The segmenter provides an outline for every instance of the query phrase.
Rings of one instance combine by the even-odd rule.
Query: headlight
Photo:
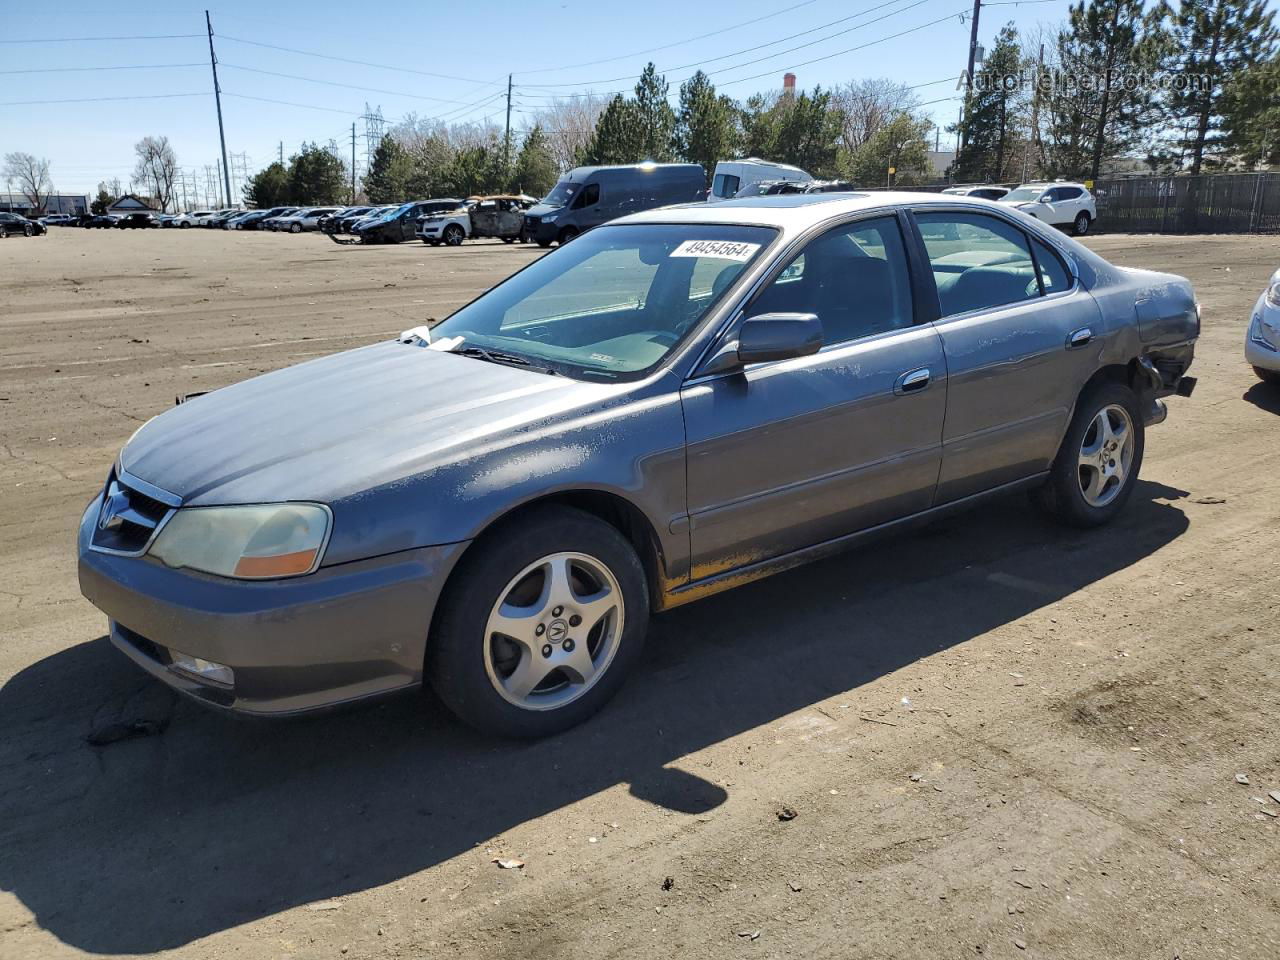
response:
[[[1266,303],[1270,306],[1280,309],[1280,278],[1272,281],[1266,291],[1265,298]]]
[[[162,528],[149,553],[172,568],[184,567],[212,574],[242,579],[267,579],[297,576],[311,573],[318,565],[331,527],[331,514],[326,506],[304,503],[180,508]]]

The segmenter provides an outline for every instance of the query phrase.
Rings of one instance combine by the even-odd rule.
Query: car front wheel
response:
[[[462,227],[456,224],[451,224],[443,231],[443,242],[449,246],[456,246],[461,245],[465,238],[465,232]]]
[[[1143,458],[1145,441],[1144,426],[1135,394],[1127,385],[1105,381],[1089,388],[1081,395],[1071,422],[1045,484],[1037,493],[1040,503],[1063,522],[1080,527],[1093,527],[1109,522],[1123,509],[1136,483]]]
[[[552,735],[582,722],[602,707],[620,687],[639,656],[647,627],[649,600],[644,570],[632,546],[613,526],[589,514],[567,507],[548,507],[515,520],[476,543],[460,563],[445,594],[429,645],[426,672],[437,695],[464,721],[480,729],[503,736],[531,738]]]
[[[25,236],[29,237],[33,236],[34,231],[32,226],[28,224],[24,226],[23,231]]]
[[[1253,366],[1253,370],[1258,378],[1267,384],[1280,385],[1280,371],[1266,369],[1258,366]]]
[[[1076,236],[1082,236],[1089,232],[1091,221],[1087,212],[1081,212],[1076,217],[1073,223],[1073,231]]]

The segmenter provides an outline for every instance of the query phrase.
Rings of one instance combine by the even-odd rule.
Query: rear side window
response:
[[[1059,255],[1046,244],[1038,239],[1033,238],[1032,243],[1045,294],[1063,292],[1071,287],[1071,278],[1066,266]]]
[[[1060,187],[1055,190],[1057,200],[1068,200],[1077,199],[1081,194],[1081,189],[1072,187]]]
[[[995,308],[1040,296],[1039,283],[1026,238],[1021,231],[1000,219],[979,214],[941,212],[916,214],[937,288],[941,316],[946,317],[977,310]]]
[[[740,185],[740,178],[736,176],[724,174],[718,174],[714,176],[712,192],[715,196],[723,198],[730,198],[735,196],[739,189]]]
[[[808,244],[758,296],[747,311],[749,317],[774,312],[816,313],[822,324],[825,344],[837,344],[912,325],[913,317],[907,261],[898,221],[893,217],[881,217],[836,227]]]

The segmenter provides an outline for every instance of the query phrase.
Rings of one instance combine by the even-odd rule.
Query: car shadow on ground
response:
[[[1273,414],[1280,414],[1280,385],[1259,381],[1246,390],[1241,398],[1260,409]]]
[[[707,599],[656,617],[642,667],[617,699],[592,721],[564,735],[537,743],[499,742],[468,732],[417,695],[317,718],[274,722],[238,720],[177,700],[99,638],[57,653],[17,674],[0,691],[0,888],[14,893],[44,927],[66,943],[94,953],[147,953],[177,946],[300,904],[364,890],[412,875],[521,824],[623,782],[642,800],[682,812],[703,812],[725,802],[725,789],[673,767],[683,756],[839,693],[859,710],[859,686],[1006,624],[1149,556],[1182,534],[1188,521],[1174,502],[1186,492],[1143,481],[1122,518],[1102,531],[1065,531],[1044,520],[1020,498],[1010,498],[920,531]],[[87,732],[113,720],[151,719],[161,732],[100,748],[85,743]]]

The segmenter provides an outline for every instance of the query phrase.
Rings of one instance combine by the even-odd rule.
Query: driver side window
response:
[[[810,242],[756,298],[745,313],[748,317],[777,312],[816,313],[823,327],[824,344],[837,344],[912,325],[913,317],[907,259],[897,218],[880,217],[838,227]]]
[[[600,192],[599,184],[593,183],[586,186],[573,204],[573,209],[580,209],[597,204],[599,202]]]

